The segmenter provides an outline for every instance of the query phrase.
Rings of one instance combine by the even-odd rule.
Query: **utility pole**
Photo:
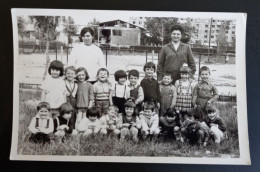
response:
[[[212,22],[213,19],[212,17],[210,21],[210,26],[209,37],[209,41],[208,54],[208,63],[209,61],[210,54],[210,50],[211,36]]]

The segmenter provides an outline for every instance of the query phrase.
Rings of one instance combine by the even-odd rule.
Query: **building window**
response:
[[[214,30],[210,31],[213,33],[214,33]]]
[[[204,39],[204,43],[207,43],[209,41],[205,40]]]
[[[135,21],[133,21],[133,24],[135,24]]]
[[[139,21],[140,26],[142,23],[142,21]]]
[[[232,34],[235,34],[235,31],[232,31]]]
[[[205,25],[205,27],[208,27],[208,25]]]
[[[204,38],[207,38],[207,35],[204,35]]]
[[[235,26],[232,26],[232,29],[235,29]]]
[[[214,38],[214,35],[212,35],[211,38]]]
[[[208,30],[205,30],[205,33],[208,33]]]
[[[212,28],[215,28],[215,25],[212,25]]]
[[[122,36],[122,30],[113,30],[113,35],[118,36]]]
[[[216,33],[219,33],[219,30],[216,30]]]
[[[215,20],[212,21],[215,22]]]
[[[142,17],[139,18],[142,19]]]
[[[228,31],[224,32],[227,33],[228,33]]]

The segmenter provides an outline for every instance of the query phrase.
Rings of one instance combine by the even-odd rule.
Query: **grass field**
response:
[[[214,146],[212,140],[206,148],[195,145],[190,145],[186,143],[178,143],[173,140],[165,140],[159,139],[154,142],[148,140],[135,143],[130,140],[121,141],[115,138],[108,139],[104,137],[99,136],[92,138],[80,138],[74,139],[70,138],[63,143],[58,143],[54,141],[45,145],[35,144],[28,142],[29,134],[28,127],[31,120],[36,113],[35,105],[38,103],[40,96],[40,90],[20,89],[19,94],[19,120],[18,143],[17,153],[20,155],[76,155],[81,156],[85,155],[92,156],[148,156],[193,157],[226,157],[235,158],[239,157],[239,146],[238,137],[237,118],[236,109],[232,108],[237,104],[233,103],[217,103],[218,108],[228,127],[228,138],[218,148]]]

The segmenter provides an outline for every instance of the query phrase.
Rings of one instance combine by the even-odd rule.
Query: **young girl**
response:
[[[96,107],[100,108],[101,114],[102,116],[106,115],[108,107],[113,104],[112,99],[112,85],[108,80],[109,72],[108,70],[104,68],[100,68],[97,73],[97,77],[98,81],[93,85],[94,94],[95,104]]]
[[[53,60],[55,61],[52,61],[48,69],[48,73],[52,76],[51,77],[47,77],[43,82],[41,86],[42,91],[41,100],[42,101],[48,102],[50,105],[50,113],[52,116],[53,117],[59,116],[59,108],[61,104],[66,102],[66,89],[63,78],[62,79],[63,73],[63,63],[57,60]]]
[[[73,129],[75,129],[76,115],[76,95],[78,87],[78,85],[73,81],[75,81],[76,73],[76,68],[73,66],[68,66],[65,70],[65,76],[66,76],[65,80],[65,84],[67,91],[66,93],[67,97],[67,102],[73,107],[73,111],[72,114],[71,119],[70,119],[73,125]]]
[[[123,140],[124,140],[126,136],[128,136],[132,139],[137,142],[138,140],[137,135],[138,137],[138,129],[142,128],[141,127],[141,124],[139,118],[135,113],[135,104],[133,100],[131,99],[130,99],[124,104],[125,110],[124,108],[124,113],[120,116],[120,120],[121,124],[119,124],[119,128],[121,128],[120,139]]]
[[[175,86],[175,87],[177,91],[177,97],[176,104],[175,108],[183,113],[184,113],[192,109],[192,94],[194,86],[193,82],[192,81],[189,77],[190,70],[188,66],[182,66],[180,69],[180,71],[181,79],[176,81]],[[186,118],[182,115],[181,114],[181,119],[183,122],[183,118]]]
[[[95,135],[99,133],[101,126],[100,120],[99,119],[100,115],[100,111],[99,109],[95,107],[92,107],[88,109],[87,114],[87,118],[85,118],[81,121],[80,122],[78,126],[78,131],[82,133],[83,133],[84,136],[89,136],[93,134]]]
[[[78,88],[76,96],[77,97],[76,102],[77,114],[75,127],[77,130],[77,127],[79,123],[82,119],[86,117],[86,113],[88,108],[92,107],[94,99],[93,86],[88,82],[87,81],[89,77],[86,69],[82,67],[78,68],[77,70]]]
[[[68,135],[72,134],[73,128],[73,124],[71,120],[72,114],[74,111],[73,107],[69,104],[71,103],[63,103],[60,107],[60,116],[56,117],[53,121],[54,125],[54,133],[56,137],[57,135],[58,140],[63,140],[66,135],[68,136]]]
[[[165,73],[167,74],[164,74],[162,81],[159,87],[160,88],[161,102],[160,112],[160,116],[165,116],[165,113],[168,108],[172,108],[174,107],[176,103],[176,99],[177,95],[175,87],[172,84],[172,76],[173,75]]]
[[[119,112],[117,113],[123,113],[124,109],[124,105],[126,101],[126,99],[130,97],[130,92],[129,88],[125,83],[127,79],[127,75],[125,71],[121,70],[119,70],[114,73],[115,79],[118,83],[114,85],[113,90],[114,88],[113,94],[113,98],[112,96],[113,102],[113,104],[117,106],[119,108]]]

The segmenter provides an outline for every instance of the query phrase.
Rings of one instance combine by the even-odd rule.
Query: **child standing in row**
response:
[[[91,107],[92,107],[94,100],[93,85],[86,81],[89,79],[89,76],[86,69],[82,67],[81,67],[77,69],[78,86],[77,95],[77,101],[76,105],[77,109],[77,114],[75,127],[77,130],[77,126],[82,119],[85,118],[86,118],[87,109]]]
[[[129,78],[130,84],[128,86],[130,90],[130,98],[131,98],[135,101],[136,109],[135,107],[136,114],[139,114],[140,110],[141,112],[142,107],[142,103],[144,99],[144,93],[142,87],[138,84],[137,83],[137,82],[139,78],[139,72],[137,70],[133,69],[134,70],[130,70],[128,76],[128,80]]]
[[[160,116],[165,116],[165,113],[168,108],[173,108],[175,106],[176,102],[177,95],[175,87],[172,84],[172,76],[173,75],[165,73],[167,74],[164,74],[162,81],[159,88],[160,88],[161,101],[160,112]]]
[[[144,102],[149,101],[155,101],[156,106],[155,108],[159,109],[160,107],[160,94],[159,85],[157,81],[157,80],[154,79],[153,74],[155,73],[156,69],[155,64],[153,62],[149,62],[145,64],[143,69],[145,73],[145,77],[142,80],[140,84],[142,86],[144,93]]]
[[[78,86],[75,82],[76,72],[76,68],[73,66],[68,66],[65,70],[65,76],[66,76],[65,80],[65,84],[67,91],[66,93],[67,97],[67,101],[73,108],[72,116],[71,117],[71,121],[73,125],[73,129],[75,129],[76,115],[76,95],[78,87]]]
[[[30,141],[36,143],[41,143],[45,144],[46,143],[50,143],[50,134],[53,132],[54,128],[53,124],[53,120],[50,116],[50,107],[49,103],[45,102],[42,102],[37,105],[37,113],[35,117],[33,117],[29,126],[29,130],[31,133],[29,140]]]
[[[62,79],[63,73],[63,63],[57,60],[53,60],[55,61],[52,61],[48,69],[48,73],[52,76],[50,77],[47,76],[47,77],[43,82],[41,86],[42,91],[41,100],[43,102],[48,102],[50,105],[50,113],[52,116],[53,117],[59,116],[59,108],[61,104],[66,102],[67,101],[66,94],[66,89],[63,78]]]
[[[202,110],[200,110],[200,115],[203,122],[207,117],[205,107],[210,104],[217,100],[218,96],[218,91],[216,87],[209,81],[210,71],[210,69],[206,66],[204,66],[200,68],[200,75],[201,81],[198,82],[200,83],[197,83],[194,89],[192,101],[192,103],[196,109],[197,107]]]
[[[109,71],[108,70],[104,68],[100,68],[97,73],[97,80],[98,80],[93,86],[95,101],[95,106],[99,108],[100,108],[101,114],[103,117],[107,112],[107,108],[108,110],[109,105],[113,105],[112,96],[112,85],[108,80],[109,75]]]
[[[121,132],[120,137],[121,140],[124,140],[126,136],[128,136],[134,140],[136,142],[138,141],[138,137],[137,139],[138,133],[138,129],[142,128],[141,127],[141,124],[139,118],[135,112],[135,104],[133,100],[129,99],[124,105],[125,109],[124,108],[124,113],[123,113],[120,118],[121,124],[120,126],[119,124],[119,128],[121,128]]]
[[[113,98],[113,104],[117,106],[119,108],[119,112],[117,113],[123,113],[124,109],[124,105],[126,101],[126,99],[130,97],[130,92],[129,88],[125,83],[127,79],[127,75],[125,71],[121,70],[119,70],[114,73],[115,80],[118,82],[114,85],[113,90],[114,88],[113,93],[112,100]]]

